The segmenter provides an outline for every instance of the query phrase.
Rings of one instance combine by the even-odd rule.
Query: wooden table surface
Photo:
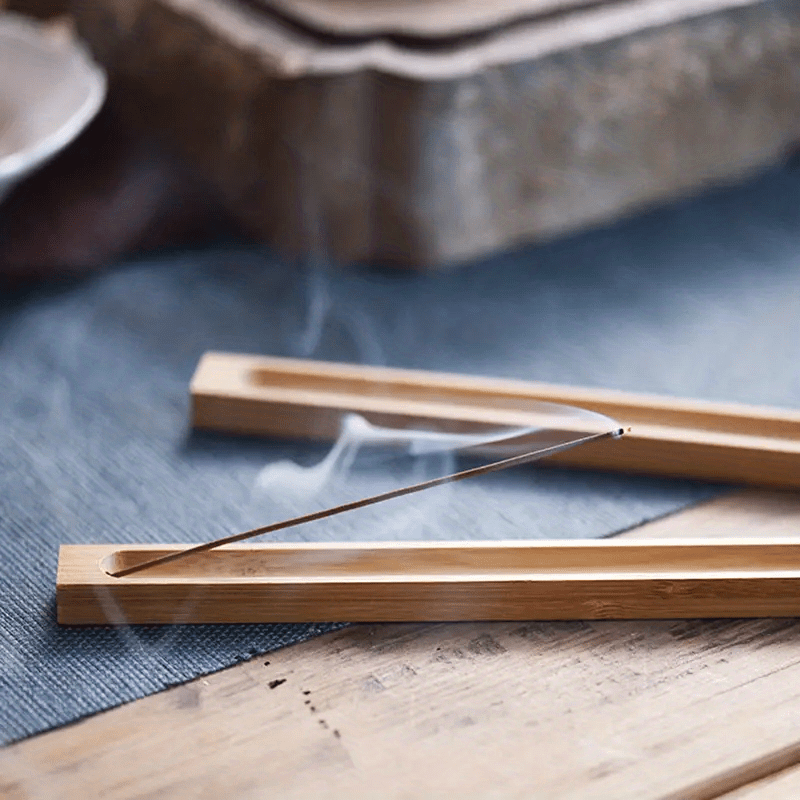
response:
[[[486,798],[648,798],[752,800],[800,797],[800,620],[769,619],[740,621],[564,622],[360,625],[299,644],[11,746],[0,753],[0,798],[411,798],[451,796]],[[800,533],[800,495],[748,491],[722,498],[641,527],[630,536],[794,536]]]

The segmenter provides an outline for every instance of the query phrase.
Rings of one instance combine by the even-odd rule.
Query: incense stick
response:
[[[440,486],[522,465],[588,442],[620,437],[625,432],[621,427],[604,433],[593,434],[564,443],[540,449],[425,481],[343,504],[224,537],[109,573],[113,577],[121,578],[150,568],[193,556],[226,545],[326,518]]]

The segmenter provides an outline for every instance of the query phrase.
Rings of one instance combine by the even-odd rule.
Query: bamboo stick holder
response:
[[[372,423],[392,427],[425,426],[459,432],[475,430],[476,426],[521,427],[547,424],[534,405],[541,401],[579,406],[611,417],[631,431],[618,441],[597,441],[548,458],[543,463],[788,489],[800,489],[800,410],[684,399],[606,390],[378,367],[326,363],[303,360],[208,352],[200,361],[191,383],[192,423],[196,428],[276,437],[330,440],[337,436],[343,414],[359,413]]]
[[[185,545],[66,545],[61,547],[57,586],[58,621],[63,624],[257,623],[266,622],[629,619],[800,616],[800,543],[782,540],[745,539],[641,542],[630,540],[577,540],[566,543],[550,541],[293,544],[281,543],[230,546],[117,579],[108,574],[132,562],[184,549]]]

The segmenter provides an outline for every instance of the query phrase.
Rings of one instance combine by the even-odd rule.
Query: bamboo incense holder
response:
[[[390,427],[431,427],[460,432],[473,430],[476,426],[521,427],[547,424],[534,405],[539,401],[572,405],[605,414],[631,430],[622,439],[598,441],[546,458],[542,463],[789,489],[800,489],[800,410],[675,398],[606,390],[378,367],[326,363],[303,360],[207,352],[200,361],[191,383],[192,423],[195,428],[278,437],[329,440],[337,437],[343,414],[358,413],[374,424]]]
[[[58,621],[63,624],[259,623],[264,622],[627,619],[800,616],[800,543],[777,540],[663,540],[651,542],[611,540],[432,543],[428,542],[236,545],[119,578],[107,574],[132,562],[184,549],[186,545],[64,545],[60,552],[57,586]]]

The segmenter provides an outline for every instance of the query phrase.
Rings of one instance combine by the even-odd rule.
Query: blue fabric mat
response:
[[[748,183],[608,228],[432,276],[361,271],[297,270],[259,251],[234,249],[171,256],[124,266],[82,284],[35,292],[4,293],[0,317],[0,739],[9,742],[327,630],[325,624],[60,630],[54,622],[55,567],[59,543],[199,541],[277,519],[303,507],[300,499],[276,504],[255,488],[257,472],[269,461],[290,456],[313,463],[323,448],[191,433],[187,429],[187,384],[197,360],[205,349],[296,355],[786,405],[800,404],[800,174],[787,168],[771,172]],[[722,488],[695,483],[527,468],[396,505],[286,532],[286,538],[484,538],[605,536],[711,496]],[[345,489],[352,497],[409,476],[357,471]]]

